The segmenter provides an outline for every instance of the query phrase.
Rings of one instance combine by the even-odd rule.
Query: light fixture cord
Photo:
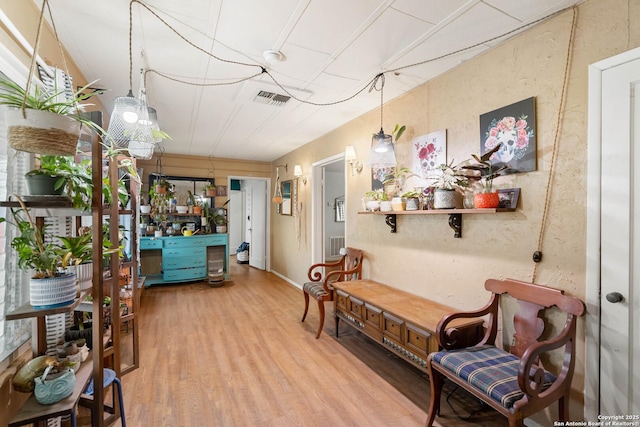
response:
[[[537,246],[537,251],[541,251],[549,210],[550,197],[555,168],[555,162],[558,150],[560,129],[562,122],[564,102],[569,80],[570,60],[571,60],[575,36],[577,17],[577,7],[573,5],[573,14],[566,55],[562,88],[560,94],[559,104],[552,150],[545,194],[544,208],[541,223]],[[534,262],[531,282],[535,282],[539,262]]]
[[[380,115],[381,129],[381,133],[383,133],[383,91],[385,83],[385,77],[384,73],[378,73],[373,80],[369,88],[369,94],[373,90],[380,91]],[[380,88],[377,87],[378,82],[380,82]]]

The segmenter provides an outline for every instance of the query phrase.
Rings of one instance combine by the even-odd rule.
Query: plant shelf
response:
[[[358,214],[385,215],[385,222],[391,229],[391,233],[397,233],[397,215],[449,215],[449,225],[454,231],[454,238],[462,238],[462,214],[492,214],[504,212],[514,212],[516,209],[502,208],[485,208],[483,209],[444,209],[401,211],[370,211],[358,212]]]

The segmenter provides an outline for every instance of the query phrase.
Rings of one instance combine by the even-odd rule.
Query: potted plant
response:
[[[427,179],[431,180],[435,189],[433,204],[435,209],[449,209],[461,207],[461,193],[469,184],[469,178],[462,170],[463,163],[454,165],[453,159],[449,164],[442,164],[437,167],[434,173],[430,175]]]
[[[216,194],[216,186],[212,183],[208,182],[203,188],[203,192],[206,197],[214,197]]]
[[[173,193],[171,184],[165,179],[162,179],[155,183],[155,192],[158,194],[164,194],[169,199],[173,198]]]
[[[497,208],[499,205],[499,197],[498,193],[493,191],[492,183],[494,178],[501,176],[509,169],[508,165],[503,164],[495,167],[491,162],[491,158],[500,148],[503,143],[499,143],[493,148],[480,156],[473,154],[471,155],[476,164],[466,164],[461,168],[478,172],[476,175],[469,176],[468,179],[481,182],[482,190],[474,195],[474,206],[477,208]]]
[[[95,91],[83,92],[96,81],[94,81],[76,91],[69,100],[64,96],[65,90],[59,90],[47,91],[36,85],[34,90],[29,92],[8,78],[0,78],[0,104],[10,107],[6,112],[7,130],[7,136],[10,146],[16,150],[51,155],[75,155],[81,126],[85,125],[92,130],[100,134],[105,134],[104,130],[87,118],[81,115],[82,109],[90,104],[79,104],[100,92]]]
[[[14,223],[21,235],[15,237],[11,243],[12,248],[16,250],[18,258],[18,267],[24,270],[33,270],[34,273],[30,281],[30,303],[35,308],[49,308],[68,304],[73,301],[76,295],[76,275],[62,270],[62,259],[66,256],[66,252],[56,243],[50,243],[53,239],[45,239],[46,227],[38,228],[20,198],[17,198],[23,209],[11,209]],[[0,222],[5,222],[6,218],[0,218]]]
[[[39,168],[29,171],[25,176],[28,188],[31,195],[61,194],[66,193],[71,199],[73,207],[84,210],[88,210],[91,205],[91,197],[93,188],[91,171],[90,167],[91,161],[86,159],[76,162],[72,156],[62,156],[42,155],[39,159],[40,164]]]
[[[188,191],[187,202],[187,206],[189,206],[190,211],[195,215],[201,215],[202,211],[202,201],[199,196],[194,195],[191,191]]]
[[[408,210],[420,210],[420,199],[421,193],[417,191],[413,190],[402,194],[402,198],[404,198],[406,202],[405,209]]]
[[[402,188],[407,178],[415,175],[409,167],[402,167],[396,166],[392,168],[390,173],[386,175],[385,179],[383,182],[384,190],[390,198],[396,197],[400,197],[402,192]]]
[[[377,189],[375,190],[369,191],[365,193],[365,207],[367,211],[374,211],[381,210],[381,203],[384,201],[389,201],[387,194],[381,189]]]
[[[88,289],[92,287],[93,263],[92,236],[90,227],[81,227],[77,236],[73,237],[69,236],[57,236],[61,246],[56,249],[62,257],[62,268],[70,267],[75,272],[78,285],[80,290]]]

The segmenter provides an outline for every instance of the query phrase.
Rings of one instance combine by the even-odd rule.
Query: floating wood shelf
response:
[[[484,209],[446,209],[399,211],[373,211],[357,212],[360,214],[385,215],[385,222],[391,229],[391,233],[397,233],[397,215],[449,215],[449,225],[454,231],[454,238],[462,238],[462,214],[492,214],[504,212],[514,212],[516,209],[500,208],[486,208]]]

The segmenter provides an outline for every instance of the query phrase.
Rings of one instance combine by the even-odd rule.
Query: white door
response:
[[[249,244],[249,265],[262,270],[266,270],[266,242],[267,220],[267,192],[266,181],[262,180],[247,180],[245,193],[246,219],[246,230],[245,234],[246,240]]]
[[[640,415],[640,317],[640,267],[640,248],[640,58],[602,71],[601,190],[601,226],[600,353],[600,415]]]

